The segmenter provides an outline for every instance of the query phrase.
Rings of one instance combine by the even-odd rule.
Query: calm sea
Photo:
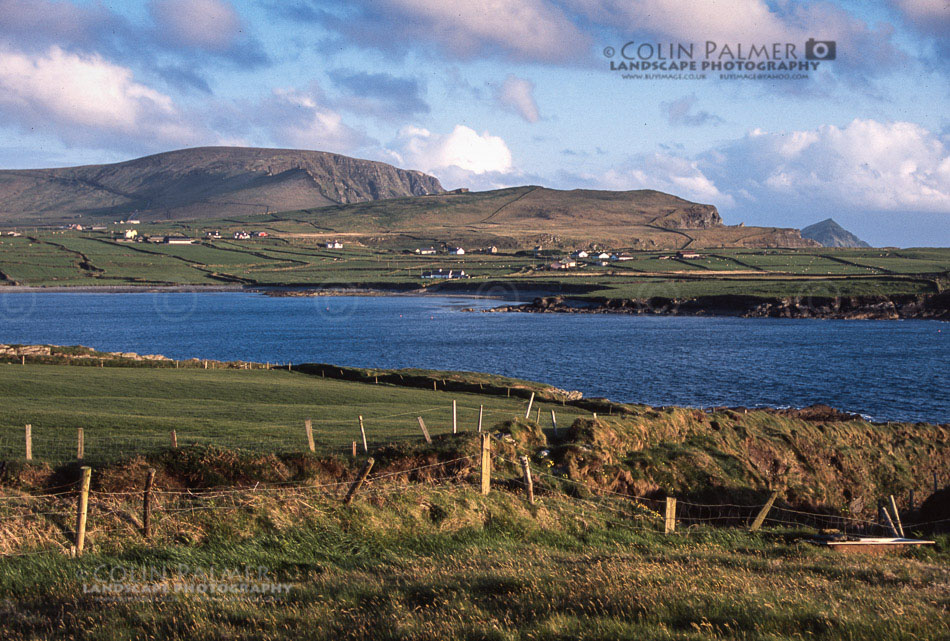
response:
[[[465,307],[486,308],[501,302],[447,297],[361,297],[274,298],[252,293],[17,293],[0,295],[0,343],[81,344],[103,350],[161,354],[178,359],[199,358],[269,362],[324,362],[344,365],[394,368],[407,367],[484,371],[545,382],[593,396],[654,405],[717,406],[802,406],[821,402],[880,420],[950,422],[950,324],[931,321],[850,321],[538,314],[493,314],[462,312]]]

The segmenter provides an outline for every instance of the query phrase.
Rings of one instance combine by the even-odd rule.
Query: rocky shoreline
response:
[[[645,315],[732,316],[748,318],[802,318],[882,320],[919,319],[950,321],[950,291],[938,294],[922,295],[763,298],[751,296],[728,295],[700,297],[684,299],[657,297],[646,299],[614,299],[600,298],[574,299],[557,296],[536,297],[531,303],[501,306],[481,311],[490,312],[618,314]],[[477,311],[470,308],[464,311]]]

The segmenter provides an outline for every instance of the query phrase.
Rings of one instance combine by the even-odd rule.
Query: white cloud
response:
[[[519,115],[527,122],[534,123],[540,120],[539,110],[534,97],[534,84],[530,81],[509,73],[502,85],[496,92],[496,100],[506,109]]]
[[[265,100],[257,110],[255,117],[258,124],[268,130],[269,136],[279,144],[298,148],[343,153],[351,152],[372,142],[366,135],[345,124],[340,114],[322,104],[317,93],[290,89],[276,89],[269,98]]]
[[[231,48],[240,36],[242,29],[241,21],[233,7],[225,0],[152,0],[149,4],[149,10],[160,29],[163,36],[177,44],[217,52],[224,52]]]
[[[651,155],[642,155],[633,158],[626,168],[609,170],[602,179],[603,186],[608,189],[619,190],[649,189],[667,192],[693,201],[720,206],[730,206],[734,204],[733,197],[722,192],[716,185],[700,168],[697,161],[667,154],[656,153]]]
[[[591,43],[589,36],[581,31],[564,11],[548,0],[482,0],[467,2],[447,2],[443,0],[351,0],[343,4],[348,12],[357,6],[362,10],[358,16],[349,15],[344,18],[330,18],[321,12],[325,24],[368,46],[393,49],[394,42],[433,42],[446,51],[460,58],[501,55],[524,60],[541,61],[572,61],[587,54]]]
[[[437,134],[419,127],[405,127],[400,131],[394,150],[403,166],[437,174],[439,170],[455,168],[474,174],[485,174],[491,172],[509,172],[512,167],[512,156],[504,140],[487,132],[480,134],[465,125],[457,125],[450,134]]]
[[[723,174],[744,166],[747,179],[761,196],[763,191],[802,203],[823,202],[854,209],[863,208],[881,211],[924,211],[950,213],[950,149],[938,136],[916,124],[905,122],[880,122],[873,120],[855,120],[841,128],[830,125],[813,130],[773,134],[759,132],[747,137],[726,151],[725,166],[720,170]]]
[[[153,142],[189,142],[193,137],[193,131],[184,122],[170,97],[136,81],[131,70],[111,63],[96,55],[86,56],[67,53],[56,46],[43,55],[31,56],[19,52],[0,49],[0,106],[8,120],[42,131],[53,131],[68,142],[93,139],[103,136],[122,134]]]

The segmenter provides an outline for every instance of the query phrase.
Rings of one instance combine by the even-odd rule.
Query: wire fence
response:
[[[642,496],[606,488],[553,472],[504,435],[488,434],[495,452],[491,455],[491,490],[536,496],[538,501],[588,510],[618,527],[651,532],[672,532],[683,536],[710,528],[747,528],[760,516],[764,525],[812,532],[833,531],[856,536],[890,536],[893,530],[888,523],[830,511],[807,510],[785,503],[703,503],[686,496],[675,500],[672,530],[670,526],[670,500],[675,498],[656,493]],[[276,509],[287,518],[328,509],[355,491],[355,469],[341,469],[334,479],[259,483],[236,486],[197,488],[156,485],[145,498],[145,478],[131,478],[123,490],[113,491],[96,487],[88,492],[89,530],[87,536],[92,541],[117,543],[124,537],[145,536],[145,502],[155,528],[154,541],[188,540],[188,530],[200,530],[200,515],[239,510]],[[0,486],[0,556],[20,556],[47,553],[72,554],[77,531],[78,482],[71,481],[29,492]],[[424,495],[478,487],[482,466],[478,455],[452,457],[403,469],[394,461],[366,477],[359,496],[366,501],[383,501],[395,493],[416,492]],[[149,447],[167,450],[169,443],[145,443],[141,438],[115,437],[102,440],[111,455],[147,452]],[[908,530],[950,527],[950,519],[921,521],[908,514],[904,524]],[[42,436],[33,443],[39,453],[55,452],[50,438]],[[433,407],[413,412],[391,414],[388,418],[413,417],[446,409]],[[273,452],[272,443],[257,441],[255,450]],[[288,446],[299,453],[303,438]],[[94,442],[86,437],[87,453]],[[410,438],[419,441],[419,433]]]
[[[134,457],[162,453],[173,447],[212,446],[264,454],[287,454],[308,451],[309,445],[304,425],[306,419],[312,426],[314,452],[322,454],[351,452],[354,442],[363,453],[363,437],[358,420],[358,415],[339,418],[301,419],[296,425],[280,424],[261,425],[252,431],[242,432],[217,428],[204,430],[144,428],[133,433],[122,432],[123,428],[82,429],[81,438],[78,429],[48,428],[32,424],[28,432],[21,426],[0,428],[0,460],[21,459],[28,455],[31,460],[57,464],[80,460],[80,439],[83,461],[98,464]],[[362,417],[366,439],[367,449],[375,449],[389,444],[415,442],[422,436],[417,419],[422,416],[432,437],[453,434],[453,423],[458,433],[471,433],[476,431],[480,414],[485,430],[494,422],[513,419],[512,410],[457,404],[454,416],[452,406],[445,404],[393,413],[378,413],[370,410]]]

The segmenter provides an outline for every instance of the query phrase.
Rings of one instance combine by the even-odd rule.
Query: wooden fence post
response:
[[[483,412],[484,406],[480,405],[477,429],[478,433],[482,433],[483,416]]]
[[[453,430],[453,434],[457,434],[457,403],[455,399],[453,399],[452,404],[452,416]]]
[[[558,430],[556,416],[555,411],[552,407],[551,412],[551,417],[553,429],[554,438],[557,439],[558,435]]]
[[[172,449],[177,449],[178,447],[178,443],[176,430],[172,430],[171,435],[171,445]]]
[[[374,464],[375,460],[371,457],[366,461],[357,478],[351,486],[344,500],[344,505],[349,505],[357,493],[368,476]]]
[[[432,441],[431,438],[424,422],[423,418],[421,416],[417,418],[424,437],[427,443],[431,445]]]
[[[488,495],[490,491],[491,465],[491,435],[486,433],[481,435],[481,459],[480,463],[481,473],[481,495]]]
[[[356,441],[352,441],[352,456],[355,460],[358,454],[357,446],[357,442]]]
[[[530,464],[528,456],[523,455],[520,459],[522,468],[528,502],[533,505],[535,503],[532,476],[531,478]]]
[[[670,534],[675,532],[676,520],[676,499],[672,497],[666,497],[665,510],[664,534]]]
[[[310,452],[315,452],[315,446],[312,428],[312,420],[309,418],[305,420],[305,430],[308,446]]]
[[[889,498],[890,503],[896,525],[901,538],[904,538],[905,536],[896,502],[896,501],[893,495],[890,495]]]
[[[366,435],[363,422],[363,418],[361,415],[358,417],[361,436],[364,449],[364,453],[368,453],[368,447]]]
[[[91,468],[86,466],[81,467],[80,492],[77,503],[77,522],[75,536],[75,553],[77,557],[82,555],[84,547],[87,518],[88,504],[88,496],[90,484],[91,472]]]
[[[884,517],[884,520],[893,534],[895,538],[902,538],[895,525],[886,507],[887,506],[881,506],[880,510]]]
[[[437,391],[437,383],[434,379],[433,382],[433,391]]]
[[[25,457],[27,461],[32,460],[32,428],[31,424],[25,424]]]
[[[143,495],[143,535],[147,540],[150,536],[151,530],[151,493],[156,471],[154,468],[149,468],[147,473]]]
[[[526,412],[525,417],[525,419],[529,419],[533,403],[535,397],[535,393],[533,392],[532,392]]]
[[[750,527],[750,532],[754,532],[761,528],[778,495],[778,491],[773,491],[765,504],[758,513]]]
[[[82,460],[84,457],[84,428],[78,428],[77,437],[77,460]]]

